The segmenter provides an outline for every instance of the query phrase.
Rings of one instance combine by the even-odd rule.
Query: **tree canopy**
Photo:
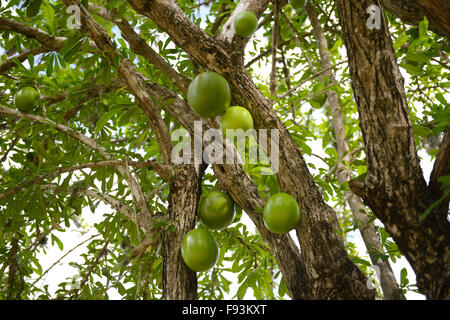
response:
[[[419,292],[428,298],[441,299],[450,297],[450,229],[448,217],[450,182],[449,32],[445,1],[435,1],[441,8],[410,1],[309,0],[303,8],[295,9],[285,0],[131,0],[125,1],[81,0],[1,0],[0,19],[0,299],[109,299],[112,292],[124,299],[241,299],[249,292],[257,299],[403,299],[409,291]],[[256,129],[268,129],[267,141],[252,136],[243,150],[231,149],[236,156],[234,163],[195,163],[193,153],[189,163],[173,163],[173,150],[180,141],[173,135],[181,129],[193,139],[198,120],[203,131],[220,127],[220,117],[205,120],[188,105],[187,92],[192,79],[205,70],[223,75],[231,89],[231,106],[242,106],[250,112]],[[220,247],[217,264],[208,271],[195,273],[184,264],[180,248],[185,233],[194,228],[207,228]],[[282,192],[292,195],[300,207],[300,221],[291,233],[277,234],[268,230],[263,219],[263,209],[270,196]],[[223,230],[210,230],[198,217],[203,197],[214,190],[226,191],[237,207],[233,223]],[[259,20],[258,29],[250,38],[237,35],[232,24],[238,14],[244,10],[252,11]],[[38,93],[37,103],[29,110],[19,110],[13,96],[24,87],[33,87]],[[60,262],[67,265],[67,278],[54,290],[48,289],[53,267]],[[249,161],[251,146],[268,155],[278,149],[280,166],[276,172],[267,158]],[[405,256],[415,273],[417,284],[411,283],[405,268],[396,276],[390,265]],[[45,269],[40,258],[57,247],[61,258]],[[84,223],[92,212],[98,217],[94,226]],[[423,175],[420,160],[430,169],[430,176]],[[355,234],[360,233],[364,248],[355,243]],[[59,240],[74,231],[73,241]],[[69,254],[82,247],[79,258]],[[207,140],[199,147],[206,151]]]

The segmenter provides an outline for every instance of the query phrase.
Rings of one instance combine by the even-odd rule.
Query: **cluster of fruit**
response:
[[[227,130],[241,129],[245,131],[253,128],[253,118],[248,110],[240,106],[229,107],[231,96],[230,86],[225,78],[214,72],[201,72],[189,85],[187,97],[188,103],[199,116],[206,118],[213,118],[221,115],[221,129],[225,137]],[[187,232],[182,242],[181,251],[182,257],[186,265],[192,270],[198,272],[207,271],[216,264],[219,256],[219,248],[217,242],[207,229],[197,228]],[[300,217],[300,210],[297,202],[291,195],[284,193],[278,193],[271,196],[265,206],[263,213],[263,219],[267,228],[272,232],[282,234],[289,232],[298,224]],[[235,204],[228,194],[222,191],[216,190],[201,198],[199,206],[199,216],[205,226],[213,230],[221,230],[227,227],[233,222],[235,215]],[[251,11],[243,11],[237,15],[234,23],[235,33],[242,37],[249,37],[257,30],[258,18]]]
[[[197,228],[187,232],[182,242],[181,251],[182,257],[186,265],[192,270],[198,272],[207,271],[215,265],[219,256],[219,248],[216,240],[205,228]],[[291,195],[284,193],[278,193],[271,196],[264,208],[263,215],[263,219],[267,228],[272,232],[279,234],[287,233],[295,228],[299,221],[300,217],[300,210],[297,202]],[[199,216],[205,226],[213,230],[221,230],[226,228],[233,222],[235,215],[235,204],[228,194],[222,191],[214,190],[204,197],[202,197],[199,206]]]

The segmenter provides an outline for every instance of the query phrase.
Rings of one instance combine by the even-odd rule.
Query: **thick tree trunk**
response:
[[[194,165],[184,165],[175,168],[175,176],[170,179],[169,186],[169,202],[168,213],[164,218],[176,227],[175,231],[166,230],[163,232],[162,243],[163,275],[162,273],[163,291],[163,298],[167,300],[192,300],[197,299],[197,278],[196,273],[188,268],[184,262],[181,253],[181,244],[184,237],[187,232],[194,228],[195,224],[198,201],[201,193],[202,169],[195,170]]]
[[[370,218],[360,198],[349,190],[344,192],[344,196],[352,211],[353,217],[357,224],[373,265],[378,267],[380,272],[380,281],[385,299],[401,299],[401,292],[397,284],[394,274],[388,261],[384,261],[376,258],[376,252],[382,251],[381,242],[376,232],[374,224],[370,222]],[[351,179],[351,173],[344,163],[351,162],[348,142],[345,137],[345,132],[344,119],[338,97],[337,93],[332,90],[326,91],[329,107],[336,138],[336,147],[338,155],[338,160],[336,173],[339,183],[343,184]],[[328,42],[319,21],[317,13],[314,7],[309,1],[306,8],[317,41],[322,69],[329,71],[324,72],[322,77],[328,77],[331,81],[335,82],[330,55],[328,49]]]
[[[418,289],[430,299],[450,298],[450,223],[440,215],[432,212],[421,224],[418,219],[433,202],[434,198],[424,179],[415,147],[413,130],[404,89],[404,81],[400,72],[384,14],[381,15],[381,29],[369,29],[366,24],[368,16],[365,9],[374,4],[382,8],[380,1],[371,1],[338,0],[338,9],[348,55],[353,88],[358,108],[360,125],[363,134],[367,159],[367,174],[364,182],[353,181],[350,185],[353,192],[360,196],[382,222],[412,266],[417,276]]]

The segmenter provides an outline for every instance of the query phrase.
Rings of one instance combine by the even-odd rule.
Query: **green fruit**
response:
[[[263,212],[263,217],[266,225],[269,230],[275,233],[279,234],[283,234],[288,232],[295,228],[299,221],[300,217],[300,210],[298,205],[295,199],[291,195],[284,193],[278,193],[271,196],[267,202]]]
[[[307,0],[291,0],[289,1],[291,6],[295,9],[302,9],[306,6],[307,2]]]
[[[213,118],[225,112],[229,105],[231,98],[231,92],[227,80],[220,75],[214,72],[203,72],[196,76],[189,86],[187,95],[188,103],[197,114],[206,118]]]
[[[217,191],[212,191],[204,198],[200,206],[199,216],[205,225],[209,228],[215,230],[219,230],[223,229],[227,227],[233,222],[235,215],[235,206],[233,201],[225,192]]]
[[[241,11],[236,17],[234,23],[234,27],[236,34],[244,38],[249,37],[257,30],[258,24],[258,19],[254,13],[249,11]]]
[[[14,96],[14,104],[16,108],[22,112],[28,112],[32,111],[36,104],[38,99],[38,93],[34,88],[30,87],[25,87],[16,92]]]
[[[182,242],[181,249],[182,258],[187,266],[192,270],[198,272],[206,271],[215,265],[218,259],[219,251],[218,245],[215,239],[206,229],[192,229],[186,234]]]
[[[221,120],[221,126],[223,135],[226,136],[226,131],[232,129],[241,129],[245,131],[249,129],[253,129],[253,120],[252,116],[248,110],[242,107],[238,106],[234,106],[229,108],[228,108],[224,115],[222,115]]]
[[[324,106],[326,102],[327,98],[327,95],[325,94],[323,94],[319,96],[314,98],[313,101],[316,101],[320,106]]]

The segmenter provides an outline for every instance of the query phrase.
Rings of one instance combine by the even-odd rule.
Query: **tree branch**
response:
[[[29,38],[32,38],[36,40],[40,43],[46,48],[53,50],[59,50],[64,47],[66,39],[65,37],[55,37],[40,29],[28,26],[18,21],[6,18],[0,18],[0,30],[6,30],[20,33],[24,35]]]
[[[0,65],[0,74],[5,72],[16,65],[15,61],[16,59],[21,62],[25,61],[30,55],[36,55],[41,53],[53,51],[53,49],[44,47],[45,46],[40,46],[24,51],[17,55],[7,59],[5,62]]]
[[[148,61],[154,65],[168,77],[185,93],[186,93],[190,82],[191,81],[179,73],[156,52],[150,47],[144,39],[140,37],[127,21],[123,19],[116,19],[113,11],[108,11],[101,6],[89,3],[89,10],[107,20],[114,22],[119,28],[123,37],[129,44],[133,52],[142,56]]]
[[[417,26],[423,20],[425,15],[426,15],[430,23],[429,26],[432,31],[440,35],[446,35],[448,39],[450,36],[450,27],[448,21],[450,21],[450,5],[448,1],[444,0],[422,1],[414,0],[410,1],[404,0],[382,0],[383,6],[396,17],[397,17],[405,23]]]
[[[82,134],[71,128],[55,122],[47,118],[31,114],[23,113],[17,110],[0,107],[0,113],[11,115],[11,116],[23,118],[43,124],[49,125],[75,139],[87,146],[98,153],[107,160],[112,160],[112,155],[109,154],[105,148],[97,143],[97,141]],[[143,192],[141,185],[133,178],[129,186],[133,195],[136,199],[142,215],[151,217],[147,201]],[[126,166],[118,166],[117,169],[123,177],[127,176]]]
[[[146,115],[155,135],[163,157],[166,162],[170,162],[171,150],[172,145],[169,132],[161,116],[159,111],[154,104],[152,98],[145,89],[145,83],[141,74],[137,72],[135,68],[128,59],[125,59],[119,51],[115,49],[111,39],[106,30],[95,21],[85,7],[81,5],[78,0],[64,0],[65,6],[76,5],[80,8],[82,25],[87,31],[92,39],[100,50],[102,50],[113,65],[117,70],[120,76],[139,101],[139,105],[143,110]],[[116,59],[119,58],[119,63]],[[140,199],[136,197],[138,201]]]
[[[440,176],[450,175],[450,124],[444,133],[444,137],[440,145],[433,168],[428,186],[431,191],[434,195],[436,199],[439,199],[442,195],[441,183],[437,180]],[[448,212],[449,201],[450,199],[444,199],[444,200],[440,207],[444,216],[447,216]]]
[[[267,7],[270,1],[271,0],[240,0],[230,17],[225,23],[220,34],[218,35],[218,39],[230,44],[234,51],[243,52],[245,47],[249,40],[249,38],[243,38],[237,35],[234,30],[234,21],[236,17],[240,12],[245,11],[250,11],[254,13],[259,19]]]
[[[276,92],[277,84],[277,53],[278,41],[280,36],[279,23],[279,18],[280,4],[278,0],[274,0],[274,10],[273,8],[274,25],[272,31],[272,67],[270,75],[270,84],[269,86],[271,95],[275,97],[277,96]]]
[[[98,162],[72,166],[72,167],[56,169],[50,174],[37,176],[33,179],[27,182],[23,183],[19,186],[8,191],[0,195],[0,200],[1,200],[24,189],[25,186],[29,186],[40,182],[49,178],[52,178],[65,173],[71,172],[88,168],[105,167],[105,166],[122,167],[127,165],[126,161],[118,160],[108,160],[106,161],[100,161]],[[162,179],[166,181],[170,178],[171,174],[171,166],[160,163],[156,161],[149,160],[145,162],[138,162],[130,161],[128,165],[139,168],[151,167],[160,175]]]

